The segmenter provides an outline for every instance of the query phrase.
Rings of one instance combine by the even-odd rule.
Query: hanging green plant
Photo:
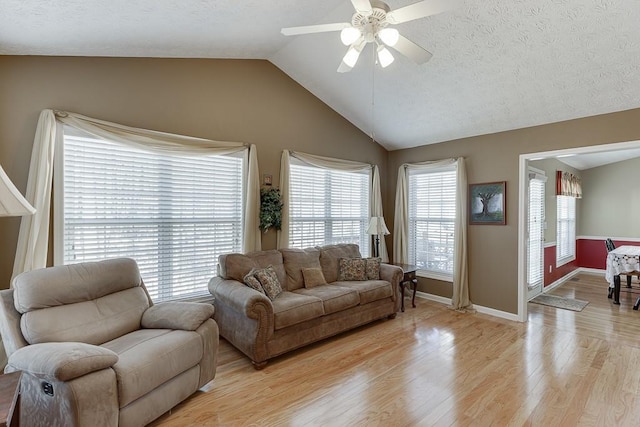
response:
[[[277,230],[281,229],[282,210],[283,204],[279,189],[275,188],[266,189],[262,188],[260,192],[260,199],[261,203],[260,214],[260,220],[259,229],[266,233],[272,226]]]

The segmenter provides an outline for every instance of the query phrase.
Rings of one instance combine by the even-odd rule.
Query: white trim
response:
[[[512,321],[518,322],[518,316],[515,314],[502,311],[482,306],[479,306],[474,304],[473,307],[478,313],[486,314],[495,317],[501,318]],[[432,301],[443,304],[448,306],[451,305],[451,300],[452,299],[419,291],[415,293],[418,297]]]
[[[554,289],[570,279],[575,276],[581,272],[581,268],[578,268],[574,270],[558,279],[549,285],[543,288],[543,293],[546,293]]]
[[[554,247],[556,246],[556,242],[554,241],[550,241],[552,242],[545,242],[543,246],[544,246],[544,248]]]
[[[612,240],[616,240],[634,242],[640,242],[640,238],[638,237],[629,237],[597,236],[578,236],[577,235],[576,240],[601,240],[603,241],[607,239],[607,238],[611,238]]]
[[[448,282],[452,284],[453,280],[453,276],[445,273],[440,273],[428,270],[416,270],[416,276],[423,278],[425,278]]]
[[[574,255],[568,256],[560,259],[556,259],[556,268],[559,267],[560,267],[569,263],[576,260],[576,258],[575,253]]]
[[[415,296],[425,299],[446,305],[451,305],[451,298],[444,297],[437,295],[432,294],[419,291],[417,291]]]

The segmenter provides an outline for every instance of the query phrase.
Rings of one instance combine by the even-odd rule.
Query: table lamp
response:
[[[21,216],[34,214],[36,211],[20,193],[11,181],[0,165],[0,216]]]
[[[375,235],[375,248],[374,257],[379,257],[379,235],[389,235],[390,233],[388,229],[382,216],[371,217],[371,218],[366,232],[371,235]]]

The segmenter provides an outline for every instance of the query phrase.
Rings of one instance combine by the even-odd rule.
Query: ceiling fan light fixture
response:
[[[346,53],[343,59],[343,62],[347,65],[352,68],[354,67],[359,57],[360,53],[362,49],[358,49],[357,46],[351,46]]]
[[[360,38],[361,34],[360,30],[356,28],[352,27],[348,27],[341,30],[341,34],[340,35],[342,43],[346,46],[350,45]]]
[[[386,45],[392,47],[396,45],[399,39],[399,31],[394,28],[384,28],[377,33],[381,41]]]
[[[379,63],[382,68],[385,68],[392,63],[393,63],[394,59],[393,55],[391,53],[385,46],[381,45],[380,45],[377,50],[377,54]]]

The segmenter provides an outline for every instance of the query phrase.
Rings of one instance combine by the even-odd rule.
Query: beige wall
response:
[[[511,313],[517,313],[518,276],[517,267],[518,242],[518,167],[520,154],[635,140],[640,139],[640,108],[623,112],[586,118],[488,135],[475,137],[391,152],[389,156],[389,197],[385,199],[387,220],[392,224],[393,204],[398,167],[403,163],[463,156],[466,160],[468,181],[472,183],[507,181],[507,226],[469,225],[468,243],[470,296],[475,304]],[[450,284],[420,278],[419,288],[423,291],[449,297],[451,293]]]
[[[0,56],[0,163],[19,189],[25,191],[33,140],[39,111],[46,108],[55,108],[132,126],[205,138],[253,143],[257,145],[260,174],[273,174],[274,183],[279,182],[279,162],[282,149],[287,149],[378,164],[381,172],[382,192],[386,193],[387,151],[267,61],[257,60],[222,60]],[[12,269],[19,225],[18,218],[0,218],[0,288],[8,288]],[[275,231],[263,235],[263,247],[275,248]]]
[[[29,57],[0,57],[0,162],[21,191],[25,189],[31,148],[38,114],[43,108],[58,108],[128,125],[207,138],[255,143],[258,147],[261,173],[270,173],[278,183],[279,157],[282,149],[286,148],[329,156],[375,163],[380,166],[385,218],[392,230],[397,169],[402,163],[462,156],[466,158],[469,183],[507,181],[507,226],[474,225],[469,227],[470,294],[475,304],[513,313],[517,312],[517,248],[518,164],[519,154],[640,139],[640,109],[530,128],[469,138],[388,153],[332,110],[266,61],[162,59]],[[7,288],[14,256],[19,220],[15,218],[0,218],[0,288]],[[450,284],[420,279],[420,290],[444,296],[451,296]],[[264,248],[275,247],[275,236],[272,232],[263,237]],[[392,236],[387,236],[387,243],[391,249]]]
[[[547,179],[545,187],[545,221],[547,224],[545,231],[545,244],[550,243],[555,243],[557,239],[557,219],[556,184],[556,171],[560,170],[565,172],[569,172],[579,177],[582,177],[582,171],[569,166],[554,158],[552,158],[534,161],[530,161],[529,165],[545,172]],[[580,221],[581,199],[577,199],[576,208],[576,235],[579,235]]]
[[[640,181],[640,158],[633,159],[589,169],[582,171],[583,193],[579,221],[578,235],[606,237],[640,237],[640,222],[637,217],[640,210],[640,192],[638,188]]]

